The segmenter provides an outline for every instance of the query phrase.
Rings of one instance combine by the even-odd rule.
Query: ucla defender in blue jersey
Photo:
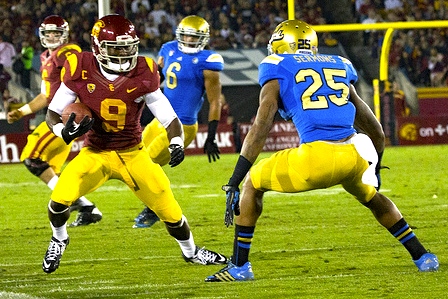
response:
[[[263,196],[266,191],[294,193],[340,185],[366,207],[370,209],[377,221],[391,233],[407,249],[419,271],[425,272],[438,270],[439,264],[437,257],[425,249],[392,201],[375,189],[378,183],[375,173],[378,156],[384,149],[384,133],[381,126],[366,103],[358,95],[354,86],[358,75],[349,60],[338,56],[317,55],[318,38],[315,31],[306,23],[295,20],[288,20],[279,24],[272,35],[268,47],[270,55],[263,60],[259,66],[260,102],[254,124],[245,138],[241,153],[229,182],[223,188],[226,193],[226,205],[225,222],[227,226],[233,224],[233,216],[236,215],[232,260],[225,268],[206,278],[208,282],[253,280],[254,276],[249,258],[249,254],[257,220],[262,213]],[[301,142],[300,147],[283,150],[253,165],[262,149],[273,122],[277,110],[286,119],[293,121],[298,131]],[[245,177],[240,198],[239,187]],[[365,134],[358,133],[354,127],[361,129]]]
[[[184,18],[179,24],[176,31],[176,40],[163,44],[159,52],[158,64],[161,71],[161,78],[165,80],[165,85],[163,92],[169,100],[183,125],[184,133],[184,147],[188,146],[194,139],[198,130],[198,114],[204,102],[204,93],[206,93],[209,104],[208,127],[208,134],[204,146],[204,151],[208,156],[209,162],[219,159],[219,149],[216,142],[216,133],[221,113],[221,85],[219,73],[224,67],[224,62],[221,55],[213,51],[204,49],[208,43],[210,35],[210,27],[206,20],[198,16],[192,15]],[[143,140],[153,161],[163,166],[170,162],[169,142],[166,131],[159,121],[155,119],[145,127],[143,134]],[[149,227],[159,220],[155,213],[146,207],[135,219],[134,228],[140,228]]]

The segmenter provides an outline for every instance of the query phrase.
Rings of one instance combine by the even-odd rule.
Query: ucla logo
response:
[[[272,35],[272,40],[282,40],[284,37],[284,33],[283,29],[282,30],[280,27],[278,31],[274,31],[274,33]]]

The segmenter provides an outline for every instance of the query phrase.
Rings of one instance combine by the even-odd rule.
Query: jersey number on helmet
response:
[[[349,88],[344,82],[335,82],[335,77],[346,78],[346,70],[342,69],[336,69],[324,68],[322,74],[313,69],[302,69],[295,75],[296,83],[306,82],[307,77],[312,77],[312,82],[304,91],[301,96],[302,105],[304,110],[311,109],[324,109],[328,108],[328,100],[338,106],[344,105],[348,102]],[[326,82],[326,86],[335,92],[333,93],[329,93],[325,96],[321,95],[313,97],[319,89],[324,86],[324,81]]]

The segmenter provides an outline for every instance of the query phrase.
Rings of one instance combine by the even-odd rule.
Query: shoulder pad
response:
[[[152,72],[154,72],[154,68],[155,62],[151,57],[145,57],[145,60],[147,64],[151,71]]]
[[[74,44],[67,44],[62,46],[58,49],[58,50],[56,55],[58,58],[63,54],[67,56],[75,52],[81,53],[82,51],[80,47],[78,45]]]
[[[265,63],[274,64],[276,65],[281,62],[284,58],[284,57],[279,56],[275,54],[273,54],[264,58],[262,62],[260,63]]]
[[[213,62],[224,63],[223,57],[219,54],[218,53],[215,53],[211,54],[211,55],[207,57],[206,61],[209,62]]]
[[[344,57],[340,56],[338,56],[341,60],[342,62],[346,64],[350,64],[351,65],[352,64],[351,61]]]
[[[79,61],[78,56],[76,55],[69,55],[67,58],[67,60],[68,64],[70,68],[70,75],[73,77],[78,65]],[[64,78],[65,73],[67,70],[65,66],[67,63],[66,63],[62,69],[61,72],[61,82],[63,77]]]

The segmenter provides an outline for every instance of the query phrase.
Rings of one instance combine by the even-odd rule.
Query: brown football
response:
[[[65,125],[71,113],[75,113],[76,115],[75,119],[75,123],[79,124],[85,116],[92,117],[92,113],[90,109],[84,104],[80,103],[72,103],[65,107],[62,113],[61,118],[62,116],[62,121]]]

